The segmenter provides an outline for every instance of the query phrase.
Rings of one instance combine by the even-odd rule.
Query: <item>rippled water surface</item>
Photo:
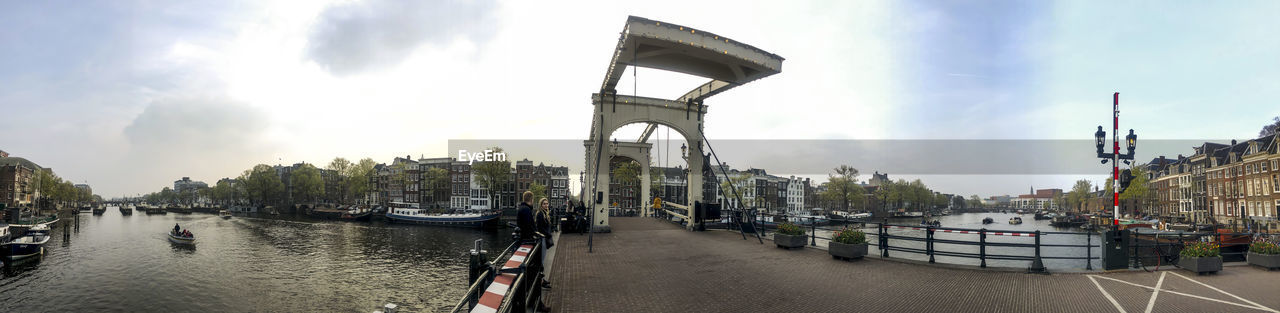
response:
[[[122,216],[114,207],[101,217],[82,212],[76,217],[64,217],[54,228],[43,258],[6,266],[0,279],[0,312],[100,312],[104,311],[235,312],[371,312],[387,303],[397,303],[405,312],[436,311],[451,307],[466,289],[466,254],[475,239],[485,239],[489,251],[499,250],[511,242],[507,231],[431,227],[363,222],[316,221],[303,218],[269,219],[237,216],[227,220],[206,213]],[[194,247],[171,244],[164,235],[176,223],[191,230],[197,237]]]

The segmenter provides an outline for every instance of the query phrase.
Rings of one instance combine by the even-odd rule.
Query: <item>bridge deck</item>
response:
[[[561,235],[551,277],[554,287],[549,300],[556,312],[640,311],[663,312],[709,311],[714,312],[810,312],[825,311],[924,312],[1122,312],[1145,312],[1150,304],[1151,312],[1264,312],[1279,308],[1280,273],[1243,266],[1229,266],[1217,275],[1196,276],[1182,270],[1153,273],[1135,272],[1037,275],[1009,272],[929,266],[870,258],[853,262],[833,260],[825,251],[815,249],[785,250],[776,248],[770,241],[742,240],[738,233],[722,231],[688,232],[675,225],[651,218],[611,218],[612,233],[595,235],[595,253],[587,253],[587,237],[570,234]]]

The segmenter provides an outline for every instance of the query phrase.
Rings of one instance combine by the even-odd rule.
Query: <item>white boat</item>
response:
[[[416,204],[408,203],[391,203],[391,207],[387,208],[385,216],[388,222],[448,226],[480,226],[486,223],[495,222],[501,215],[501,210],[475,209],[454,209],[447,213],[429,213],[425,210],[419,209]]]
[[[1011,224],[1022,224],[1023,222],[1021,218],[1016,216],[1014,217],[1009,219],[1008,223]]]
[[[42,224],[34,226],[24,234],[6,242],[0,244],[0,253],[5,259],[12,260],[22,259],[43,254],[43,245],[49,241],[48,229],[47,225]],[[5,233],[8,233],[8,227],[5,227]]]
[[[188,236],[183,236],[180,234],[171,231],[167,234],[170,241],[176,244],[193,245],[195,240],[194,235]]]
[[[229,211],[225,210],[220,210],[219,212],[219,216],[224,219],[229,219],[233,216],[232,215]]]

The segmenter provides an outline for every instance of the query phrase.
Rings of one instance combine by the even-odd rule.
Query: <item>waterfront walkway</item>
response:
[[[1216,275],[1196,276],[1184,270],[1153,272],[1135,271],[1041,275],[1004,271],[933,266],[870,258],[851,262],[834,260],[823,250],[809,248],[792,250],[777,249],[767,238],[762,246],[754,237],[744,241],[738,232],[720,231],[690,232],[668,222],[640,217],[611,219],[612,233],[595,235],[594,253],[587,253],[587,235],[567,234],[560,235],[551,276],[554,286],[549,300],[555,312],[833,312],[837,311],[906,312],[1271,312],[1280,307],[1280,271],[1272,272],[1246,266],[1228,266]]]

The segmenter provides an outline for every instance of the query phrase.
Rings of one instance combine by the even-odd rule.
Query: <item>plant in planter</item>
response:
[[[1253,242],[1250,246],[1247,258],[1248,264],[1255,265],[1271,270],[1280,268],[1280,246],[1275,243],[1262,241],[1258,242]]]
[[[829,243],[829,254],[836,259],[855,259],[864,257],[868,251],[868,245],[866,239],[866,234],[861,230],[845,227],[834,232],[832,239]]]
[[[774,242],[778,247],[787,248],[794,248],[803,247],[809,239],[805,234],[804,230],[797,225],[789,222],[782,223],[778,225],[778,229],[774,236]]]
[[[1180,254],[1179,266],[1190,271],[1200,274],[1212,272],[1219,272],[1222,268],[1222,259],[1219,253],[1219,245],[1215,243],[1201,242],[1195,242],[1187,244],[1181,251]]]

